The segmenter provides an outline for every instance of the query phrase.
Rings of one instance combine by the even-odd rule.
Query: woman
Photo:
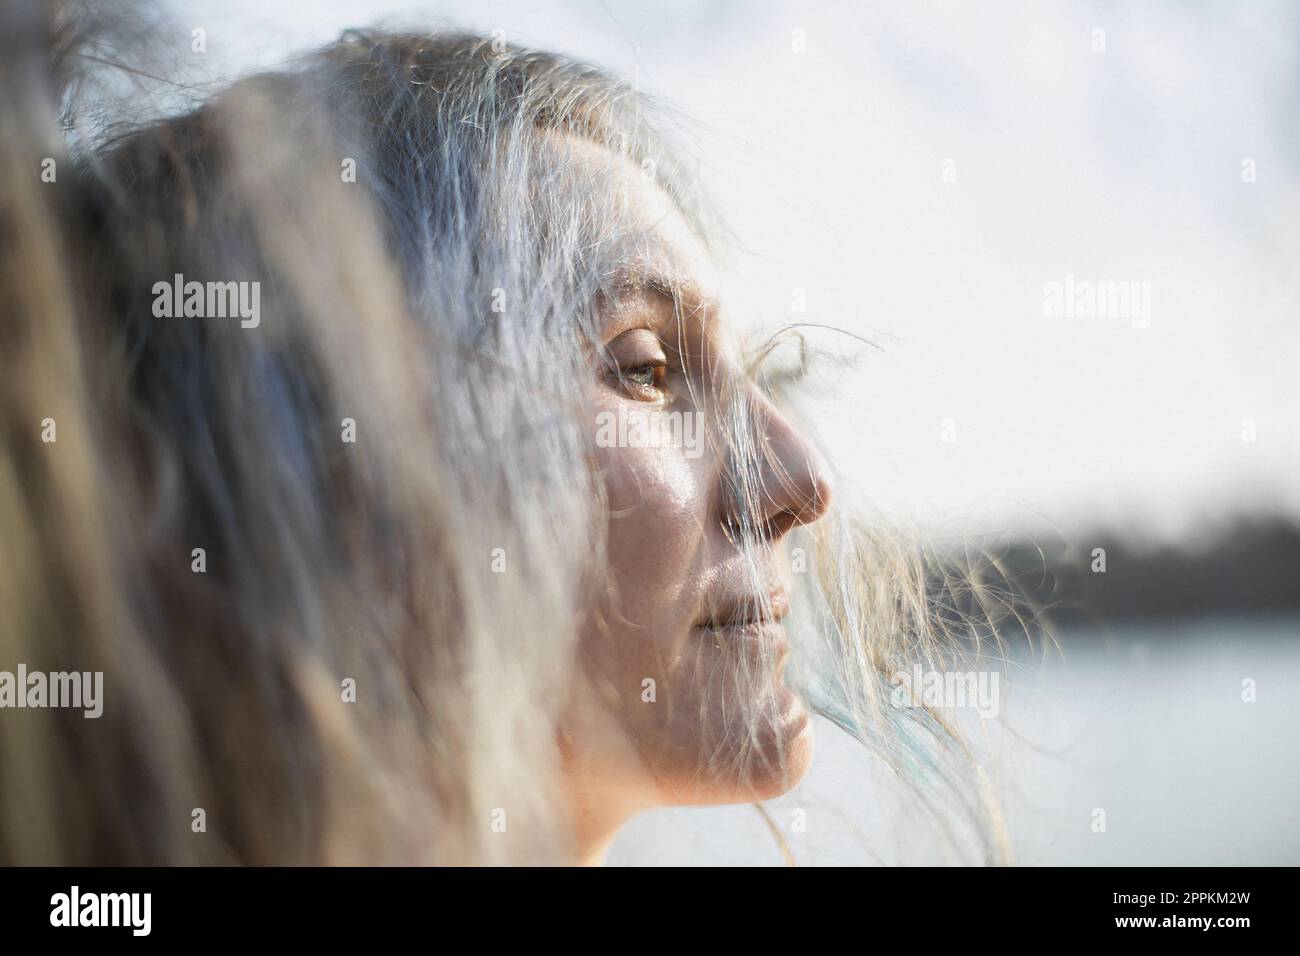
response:
[[[103,672],[103,716],[34,708],[0,718],[0,856],[8,863],[597,863],[624,821],[651,806],[765,801],[794,787],[813,759],[812,707],[870,746],[911,784],[965,859],[999,861],[1002,850],[978,769],[935,711],[890,707],[890,674],[942,665],[953,618],[927,592],[927,566],[833,493],[827,467],[764,365],[773,340],[748,349],[736,339],[716,274],[720,237],[647,99],[595,67],[466,35],[350,34],[291,69],[240,81],[190,112],[108,133],[76,124],[75,67],[119,48],[71,19],[48,21],[22,3],[12,15],[4,118],[3,265],[5,462],[0,481],[5,566],[0,659],[52,671]],[[60,95],[77,149],[53,120]],[[58,178],[32,185],[47,157]]]

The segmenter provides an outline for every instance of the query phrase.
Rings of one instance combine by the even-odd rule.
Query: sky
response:
[[[852,376],[827,376],[837,392],[818,406],[818,420],[843,475],[886,511],[991,530],[1036,521],[1060,525],[1104,521],[1193,536],[1204,518],[1246,511],[1300,511],[1300,9],[1288,3],[882,4],[489,0],[282,3],[174,0],[168,5],[183,43],[195,26],[207,31],[207,52],[192,67],[200,80],[233,76],[333,39],[346,27],[378,23],[427,30],[458,25],[601,62],[675,105],[700,161],[700,175],[733,234],[727,292],[737,321],[776,326],[798,321],[830,325],[875,342]],[[1109,316],[1080,297],[1101,282],[1135,293]],[[1048,297],[1068,288],[1076,308],[1053,310]],[[856,340],[819,334],[828,343]]]

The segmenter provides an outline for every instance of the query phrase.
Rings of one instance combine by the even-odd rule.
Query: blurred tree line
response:
[[[1300,524],[1278,515],[1241,515],[1206,526],[1194,540],[1158,541],[1129,530],[1106,526],[1082,533],[987,536],[961,552],[938,550],[932,555],[931,589],[946,617],[967,623],[992,617],[1005,627],[1008,617],[1015,624],[1036,619],[1052,624],[1097,623],[1128,618],[1173,618],[1211,615],[1300,613]]]

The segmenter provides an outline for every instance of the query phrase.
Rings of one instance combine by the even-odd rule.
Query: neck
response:
[[[581,866],[602,866],[619,829],[635,814],[646,808],[645,804],[607,787],[590,787],[576,786],[572,789],[573,805],[574,863]]]

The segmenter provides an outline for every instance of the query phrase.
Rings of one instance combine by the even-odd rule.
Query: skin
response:
[[[582,679],[560,735],[568,790],[574,810],[579,862],[601,862],[616,830],[633,814],[656,806],[736,803],[769,799],[789,790],[805,775],[813,755],[813,725],[803,701],[782,681],[788,650],[784,624],[789,592],[783,542],[790,529],[820,519],[831,499],[824,467],[809,445],[745,377],[706,251],[668,195],[631,164],[583,140],[566,141],[583,180],[614,191],[628,228],[645,237],[617,293],[600,302],[603,357],[595,353],[585,394],[609,507],[607,585],[592,609],[579,642]],[[731,490],[733,474],[719,429],[719,404],[743,400],[753,414],[753,436],[765,451],[758,474],[761,531],[752,565],[736,542],[741,503]],[[644,418],[646,433],[610,442],[599,438],[602,422],[635,421],[638,413],[665,413]],[[670,427],[670,414],[694,415],[707,440]]]

